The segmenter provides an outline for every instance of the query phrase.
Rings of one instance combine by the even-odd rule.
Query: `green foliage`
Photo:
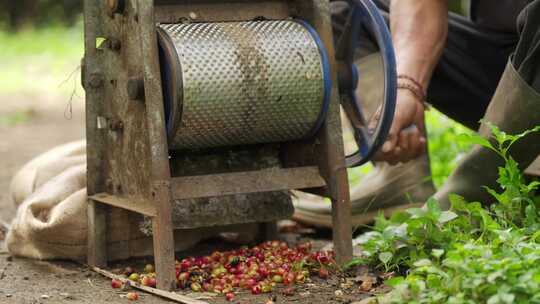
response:
[[[428,148],[432,173],[432,179],[435,186],[438,187],[443,184],[446,179],[455,168],[461,155],[470,149],[471,143],[459,140],[462,134],[473,134],[471,130],[455,122],[434,109],[426,112],[426,127],[428,131]]]
[[[61,27],[45,27],[41,29],[28,29],[13,33],[0,31],[0,56],[2,60],[0,64],[2,71],[0,75],[0,94],[17,94],[36,93],[47,95],[52,93],[69,95],[75,87],[81,92],[78,67],[83,54],[83,33],[82,22],[71,28]]]
[[[0,114],[0,126],[13,126],[15,125],[24,123],[28,121],[34,114],[32,111],[17,111],[17,112],[6,114]]]
[[[451,0],[449,1],[448,2],[448,7],[449,11],[462,15],[465,15],[467,11],[468,8],[467,7],[468,1],[458,0]]]
[[[62,25],[71,25],[81,16],[83,3],[77,0],[15,0],[4,0],[0,2],[0,28],[4,28],[10,30],[18,30],[25,27],[42,27],[55,24]]]
[[[442,211],[436,201],[430,199],[424,208],[414,208],[394,215],[389,219],[379,216],[373,230],[363,235],[357,240],[364,254],[350,264],[368,264],[381,270],[392,271],[406,275],[390,279],[385,283],[394,287],[392,292],[379,298],[379,303],[540,303],[540,220],[538,211],[540,199],[534,197],[534,191],[540,187],[538,182],[526,182],[512,157],[508,153],[510,147],[517,141],[532,132],[540,131],[540,127],[515,135],[506,134],[487,122],[493,133],[493,143],[476,135],[471,135],[461,138],[469,143],[482,145],[492,150],[504,159],[505,165],[499,168],[498,190],[486,189],[498,202],[487,209],[482,207],[481,202],[468,202],[456,195],[451,197],[452,210]]]

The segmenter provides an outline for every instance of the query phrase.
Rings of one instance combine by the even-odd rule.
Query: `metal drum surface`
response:
[[[284,21],[261,21],[214,23],[162,24],[158,29],[165,108],[170,149],[199,149],[228,146],[290,141],[313,136],[324,120],[328,104],[331,85],[329,67],[326,52],[315,31],[308,25],[300,21],[288,20]]]

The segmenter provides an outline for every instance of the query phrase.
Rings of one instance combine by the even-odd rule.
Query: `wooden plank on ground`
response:
[[[247,193],[278,191],[283,190],[321,187],[326,185],[325,181],[320,175],[318,167],[310,166],[311,167],[288,168],[284,169],[278,168],[273,168],[247,172],[228,173],[185,177],[172,178],[172,193],[173,199],[185,199],[211,197]]]
[[[90,266],[90,269],[102,275],[111,279],[115,279],[120,281],[125,284],[129,282],[130,286],[134,288],[174,301],[179,303],[188,304],[210,304],[207,302],[203,301],[186,296],[175,293],[154,288],[146,286],[134,281],[128,279],[124,277],[120,276],[98,267],[94,267]]]

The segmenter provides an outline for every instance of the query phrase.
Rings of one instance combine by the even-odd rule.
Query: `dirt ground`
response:
[[[3,118],[0,128],[0,182],[0,220],[7,221],[13,217],[15,210],[11,203],[9,196],[9,183],[14,173],[35,156],[57,145],[84,138],[84,114],[83,110],[84,104],[79,100],[72,101],[72,117],[68,120],[69,110],[63,116],[69,101],[62,97],[51,97],[40,95],[21,95],[0,96],[0,118]],[[14,117],[20,117],[18,122],[13,122]]]
[[[67,261],[37,261],[11,257],[6,251],[0,254],[0,303],[12,304],[63,303],[131,303],[125,298],[126,292],[135,290],[122,290],[112,289],[109,280],[79,264]],[[347,280],[336,276],[324,281],[314,277],[311,282],[296,286],[293,295],[283,295],[283,288],[278,288],[271,293],[254,296],[246,291],[237,293],[234,302],[243,304],[256,303],[266,304],[271,299],[276,303],[322,304],[327,303],[353,303],[371,297],[371,293],[364,293],[360,291],[353,275]],[[147,293],[137,291],[140,297],[137,303],[159,304],[172,302]],[[181,290],[181,293],[191,296],[196,296],[209,303],[228,303],[223,296],[187,293]],[[129,265],[142,264],[146,261],[140,259],[110,265],[112,269]]]
[[[84,104],[80,99],[73,102],[71,115],[66,111],[67,101],[65,97],[57,97],[21,94],[21,95],[0,96],[0,137],[0,202],[0,227],[10,222],[16,212],[9,196],[9,180],[20,167],[37,155],[57,145],[84,138]],[[0,228],[0,304],[73,303],[129,303],[125,297],[126,291],[118,291],[110,288],[110,280],[89,270],[82,265],[68,261],[37,261],[13,257],[5,250],[3,242],[3,234]],[[272,294],[255,296],[245,293],[238,294],[234,303],[266,303],[272,297],[276,303],[350,303],[370,296],[359,291],[357,287],[341,290],[343,281],[338,278],[334,278],[325,282],[315,280],[311,283],[299,286],[292,297],[284,297],[278,289]],[[141,299],[137,303],[172,303],[161,298],[140,292]],[[141,259],[111,266],[111,268],[146,262]],[[204,299],[210,303],[226,303],[223,297]],[[330,237],[327,233],[318,236],[324,238]],[[214,243],[205,245],[207,249],[213,247]],[[200,254],[205,250],[197,252],[196,248],[192,254]]]

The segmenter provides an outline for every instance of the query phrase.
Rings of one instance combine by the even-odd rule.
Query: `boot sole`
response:
[[[373,222],[376,216],[383,212],[385,217],[389,217],[395,212],[404,210],[410,208],[418,208],[424,205],[421,203],[415,203],[413,204],[407,204],[394,207],[385,208],[364,213],[360,214],[356,214],[351,216],[351,220],[353,227],[356,227],[369,224]],[[323,214],[311,212],[303,210],[296,210],[292,218],[292,219],[301,223],[312,226],[330,228],[332,228],[332,216],[328,214]]]

